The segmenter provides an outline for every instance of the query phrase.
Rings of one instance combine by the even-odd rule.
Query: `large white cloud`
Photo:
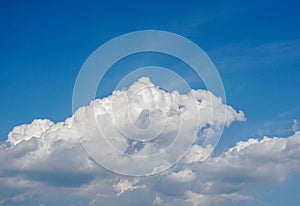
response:
[[[94,101],[89,105],[81,108],[71,117],[64,122],[54,123],[48,120],[35,120],[30,124],[15,127],[8,136],[8,141],[0,143],[0,205],[54,205],[160,205],[230,205],[232,199],[237,200],[252,200],[249,196],[240,194],[241,189],[259,182],[282,182],[289,173],[299,169],[300,159],[300,134],[296,133],[288,138],[265,138],[261,140],[251,139],[245,142],[240,142],[217,157],[210,157],[213,148],[209,141],[222,125],[228,125],[237,120],[244,120],[243,112],[236,112],[232,107],[223,104],[220,98],[215,97],[212,93],[202,90],[192,90],[189,94],[181,95],[176,92],[169,93],[156,87],[146,78],[142,78],[127,90],[114,92],[112,96]],[[78,137],[84,136],[97,139],[99,126],[103,131],[109,141],[123,153],[134,154],[148,154],[164,148],[171,142],[167,139],[177,132],[181,123],[178,118],[181,114],[183,118],[200,121],[190,121],[183,129],[183,135],[190,135],[195,133],[194,128],[198,131],[198,139],[184,159],[171,169],[158,175],[143,177],[131,177],[121,176],[110,172],[98,165],[85,151],[78,141]],[[124,139],[124,133],[134,138],[140,138],[141,134],[128,123],[129,115],[134,125],[147,133],[146,137],[150,137],[156,134],[167,121],[167,131],[160,136],[160,141],[140,144],[134,140],[128,141]],[[114,166],[126,167],[129,160],[120,155],[119,161],[114,161]],[[203,134],[209,134],[205,145],[200,140]],[[98,141],[96,149],[109,152],[108,148],[102,147]],[[127,97],[133,97],[128,107],[123,107]],[[195,101],[199,113],[192,110]],[[161,163],[168,162],[167,156]]]

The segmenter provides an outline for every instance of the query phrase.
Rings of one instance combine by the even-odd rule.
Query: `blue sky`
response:
[[[134,1],[127,2],[115,1],[19,1],[0,2],[0,54],[1,58],[0,81],[0,140],[6,140],[8,134],[14,126],[30,122],[38,118],[46,118],[55,122],[64,120],[72,114],[72,93],[77,74],[87,57],[102,44],[119,35],[133,31],[149,29],[170,31],[188,38],[200,46],[211,58],[218,70],[223,81],[227,96],[227,102],[236,109],[244,111],[248,121],[234,124],[225,130],[216,151],[220,152],[235,145],[237,141],[253,137],[260,138],[265,135],[270,136],[287,136],[293,134],[292,127],[296,121],[300,121],[299,91],[300,87],[300,50],[299,1],[286,1]],[[279,199],[286,199],[286,205],[297,205],[299,201],[299,175],[295,175],[281,185],[267,186],[259,189],[267,195],[259,195],[262,201],[267,201],[268,205],[282,205]],[[111,80],[120,78],[120,73],[111,71],[106,78],[109,85]],[[112,92],[112,87],[106,86],[98,96],[102,97]],[[194,82],[193,87],[202,88],[201,82]]]
[[[121,34],[137,30],[154,29],[170,31],[185,36],[199,45],[211,58],[221,74],[227,93],[228,102],[238,108],[245,110],[249,123],[252,119],[260,125],[265,121],[269,121],[282,113],[292,112],[290,119],[296,119],[299,114],[299,108],[296,100],[297,82],[299,74],[299,35],[297,2],[239,2],[222,2],[206,3],[195,1],[190,1],[185,3],[177,2],[126,3],[114,2],[109,3],[99,2],[90,2],[86,3],[78,2],[53,2],[43,3],[34,1],[30,3],[13,3],[3,2],[1,8],[1,75],[1,107],[1,126],[0,135],[2,140],[15,125],[30,121],[37,117],[49,118],[55,121],[62,120],[67,116],[71,116],[71,101],[73,85],[79,70],[86,59],[96,48],[108,40]]]

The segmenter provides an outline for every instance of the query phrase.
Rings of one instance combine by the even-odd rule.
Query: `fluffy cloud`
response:
[[[211,144],[215,145],[218,140],[218,135],[224,125],[229,125],[234,121],[239,120],[243,120],[244,116],[242,112],[236,112],[232,107],[223,104],[221,99],[216,97],[210,92],[202,90],[192,90],[187,94],[181,95],[176,91],[170,93],[160,89],[154,85],[148,78],[141,78],[137,82],[130,86],[128,90],[116,91],[110,96],[106,98],[93,101],[88,107],[82,107],[76,112],[73,117],[81,142],[92,158],[98,162],[103,166],[115,172],[128,175],[137,175],[154,174],[165,170],[181,159],[185,153],[197,137],[197,133],[201,130],[204,144]]]
[[[35,120],[30,124],[15,127],[8,136],[7,141],[0,144],[0,205],[135,205],[222,205],[231,204],[232,200],[243,201],[251,201],[251,197],[240,193],[242,189],[258,183],[270,183],[283,181],[289,173],[299,169],[300,159],[300,132],[286,138],[272,138],[266,137],[261,140],[251,139],[245,142],[240,142],[220,155],[215,157],[210,156],[213,150],[212,141],[223,125],[229,126],[232,122],[244,120],[243,112],[237,112],[231,107],[222,103],[221,99],[204,90],[192,90],[189,94],[182,95],[175,91],[170,93],[159,89],[146,78],[142,78],[131,86],[128,90],[116,91],[109,97],[93,101],[87,106],[82,107],[64,122],[54,123],[48,120]],[[87,147],[97,151],[101,151],[101,157],[114,163],[109,165],[119,168],[139,169],[147,166],[138,163],[132,156],[147,155],[165,150],[172,141],[174,136],[182,125],[180,136],[188,138],[194,135],[197,139],[183,159],[171,169],[155,175],[144,177],[131,177],[115,174],[99,166],[86,152],[78,140],[95,143]],[[98,138],[102,136],[121,152],[116,161],[110,157],[111,149],[104,146]],[[163,156],[148,167],[154,167],[158,164],[170,164],[174,155],[173,152],[181,148],[176,148]],[[124,136],[129,136],[132,140],[127,140]],[[180,145],[185,144],[183,137]],[[155,140],[149,140],[155,136]]]

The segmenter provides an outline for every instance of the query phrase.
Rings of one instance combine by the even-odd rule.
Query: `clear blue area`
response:
[[[300,1],[158,1],[14,1],[0,1],[0,140],[5,140],[8,133],[14,126],[30,122],[37,118],[47,118],[55,121],[61,121],[72,114],[72,90],[77,75],[86,58],[100,45],[121,34],[138,30],[152,29],[170,31],[186,37],[198,44],[211,58],[220,72],[226,91],[228,104],[245,112],[247,119],[246,123],[235,123],[231,128],[226,129],[216,152],[232,146],[236,141],[264,135],[281,136],[292,134],[293,119],[300,121],[299,91],[300,87]],[[289,205],[298,205],[299,201],[294,192],[289,195],[289,188],[293,189],[300,179],[295,177],[295,181],[288,181],[284,186],[285,190],[275,188],[272,193],[265,196],[268,205],[281,205],[280,201],[269,196],[285,193],[284,197],[289,199]],[[111,93],[114,82],[121,78],[124,74],[112,70],[107,76],[100,96]],[[200,80],[198,84],[193,82],[194,88],[204,88]],[[182,70],[177,72],[186,73]]]

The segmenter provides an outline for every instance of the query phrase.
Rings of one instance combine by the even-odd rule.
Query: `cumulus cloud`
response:
[[[115,172],[132,175],[154,174],[162,171],[170,167],[175,163],[179,161],[197,137],[197,133],[201,130],[204,144],[216,144],[218,140],[218,135],[224,125],[229,126],[233,121],[245,119],[243,112],[237,112],[231,107],[222,103],[222,100],[208,91],[202,90],[192,90],[187,94],[182,95],[175,91],[170,93],[160,89],[156,86],[147,78],[141,78],[126,90],[114,91],[112,95],[106,98],[93,101],[88,107],[82,107],[76,111],[73,117],[81,142],[92,157],[95,160],[105,167]]]
[[[223,124],[229,126],[232,122],[244,120],[244,113],[235,111],[231,106],[223,104],[221,99],[204,90],[192,90],[188,94],[182,95],[175,91],[170,93],[158,88],[148,78],[142,78],[126,90],[116,91],[109,97],[92,101],[90,105],[79,108],[74,115],[63,122],[55,123],[49,120],[35,120],[30,124],[15,127],[9,134],[7,141],[0,143],[0,162],[2,166],[0,170],[0,205],[85,205],[173,205],[228,205],[232,200],[243,201],[251,201],[252,197],[240,193],[243,188],[260,183],[271,183],[284,181],[289,173],[299,169],[300,159],[300,132],[286,138],[272,138],[266,137],[261,140],[253,139],[244,142],[240,142],[217,157],[210,156],[213,150],[212,140]],[[145,177],[129,177],[115,174],[98,165],[85,150],[77,139],[82,141],[93,140],[91,148],[102,152],[107,161],[113,161],[110,157],[110,150],[101,144],[98,139],[101,135],[122,153],[118,156],[118,160],[113,162],[113,166],[127,169],[134,164],[138,170],[146,165],[140,164],[131,155],[147,155],[166,149],[181,124],[186,121],[182,130],[182,136],[194,135],[196,139],[186,156],[171,169],[158,174]],[[162,160],[155,163],[166,164],[172,160],[174,150],[161,156]],[[156,135],[158,140],[153,141],[148,139]],[[145,136],[141,135],[141,131],[146,131]],[[128,136],[133,139],[129,140],[123,136]]]
[[[119,196],[125,192],[128,191],[132,191],[138,189],[144,188],[147,186],[145,185],[136,185],[136,183],[140,180],[136,179],[132,180],[134,181],[129,181],[126,179],[124,179],[122,180],[116,184],[114,185],[113,186],[116,192],[117,192],[117,196]]]

